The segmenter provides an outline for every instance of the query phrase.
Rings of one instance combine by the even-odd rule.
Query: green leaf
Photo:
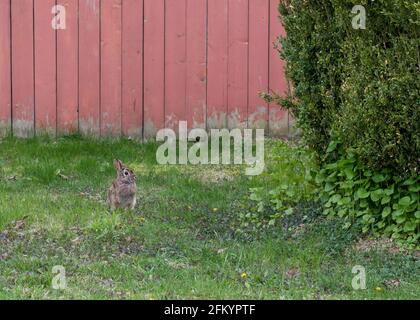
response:
[[[315,178],[315,183],[319,185],[323,183],[325,180],[325,176],[322,174],[318,173]]]
[[[412,185],[417,181],[413,178],[408,178],[410,179],[405,180],[403,183],[404,186],[411,185]]]
[[[370,193],[371,192],[369,192],[364,188],[359,188],[356,192],[357,197],[361,199],[365,199],[365,198],[369,197]]]
[[[375,174],[372,178],[375,183],[379,183],[382,182],[386,180],[386,177],[384,175],[380,174]]]
[[[338,211],[337,215],[341,218],[345,216],[347,211],[344,209],[342,209]]]
[[[383,205],[389,203],[391,199],[390,196],[386,196],[382,198],[381,203]]]
[[[369,204],[367,200],[363,199],[360,201],[360,206],[361,208],[365,208],[368,207]]]
[[[406,232],[414,231],[416,228],[416,223],[412,221],[407,221],[404,226],[403,230]]]
[[[409,187],[409,191],[415,193],[419,192],[420,190],[420,184],[415,184],[417,185],[412,185]]]
[[[385,223],[382,221],[381,221],[377,223],[377,227],[380,229],[384,228],[385,227]]]
[[[385,218],[391,213],[391,209],[388,205],[387,208],[386,206],[382,212],[382,217]]]
[[[351,227],[351,223],[350,222],[346,222],[343,226],[343,229],[346,230],[350,228]]]
[[[411,202],[411,198],[408,196],[404,196],[406,197],[401,198],[398,203],[400,206],[407,207],[409,206]]]
[[[345,167],[344,172],[348,180],[352,180],[353,179],[355,175],[352,168],[346,168]]]
[[[371,193],[371,197],[372,201],[376,202],[380,200],[383,194],[383,190],[382,189],[378,189],[372,192]]]
[[[384,191],[387,196],[389,196],[393,194],[394,192],[394,185],[392,185],[392,186],[386,189],[384,190],[386,191]]]
[[[329,215],[332,211],[332,209],[328,208],[324,210],[322,214],[325,215]]]
[[[392,215],[394,219],[402,215],[403,215],[404,212],[401,210],[395,210],[392,214]]]
[[[399,217],[395,220],[397,224],[401,224],[406,221],[406,219],[403,215],[402,217]]]
[[[420,211],[416,211],[414,215],[415,215],[415,218],[420,219]]]
[[[334,184],[333,184],[329,182],[327,182],[324,187],[324,191],[327,192],[328,192],[334,189]]]
[[[336,148],[338,143],[336,142],[338,141],[331,141],[328,146],[327,151],[326,149],[326,153],[330,153],[334,151]]]
[[[363,173],[365,177],[371,177],[372,176],[372,172],[369,170],[365,170]]]
[[[333,203],[338,203],[341,198],[342,198],[340,194],[335,194],[331,197],[330,201]]]

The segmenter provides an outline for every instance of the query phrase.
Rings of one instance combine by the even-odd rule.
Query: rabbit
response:
[[[118,208],[124,209],[128,209],[133,210],[136,204],[136,193],[137,189],[136,182],[136,177],[133,171],[129,169],[123,164],[121,160],[114,160],[113,164],[117,171],[117,178],[113,182],[108,192],[108,203],[112,211]]]

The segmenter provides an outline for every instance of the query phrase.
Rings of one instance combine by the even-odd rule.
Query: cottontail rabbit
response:
[[[136,183],[136,177],[133,171],[125,167],[121,160],[114,160],[113,164],[117,171],[117,178],[113,182],[108,192],[108,203],[112,209],[110,210],[115,210],[116,208],[129,209],[133,210],[136,204],[136,192],[137,188]]]

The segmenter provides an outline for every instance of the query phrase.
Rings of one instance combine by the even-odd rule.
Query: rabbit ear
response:
[[[114,163],[114,167],[118,170],[122,170],[123,166],[122,162],[120,161],[122,160],[114,160],[113,165]]]

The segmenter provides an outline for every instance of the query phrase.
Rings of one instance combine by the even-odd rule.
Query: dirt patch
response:
[[[372,250],[383,250],[389,253],[396,254],[409,254],[411,253],[407,250],[398,246],[392,239],[384,238],[374,239],[370,239],[364,238],[366,239],[361,239],[354,244],[354,249],[360,252],[368,252]],[[414,254],[415,257],[420,258],[420,251],[415,251]]]

